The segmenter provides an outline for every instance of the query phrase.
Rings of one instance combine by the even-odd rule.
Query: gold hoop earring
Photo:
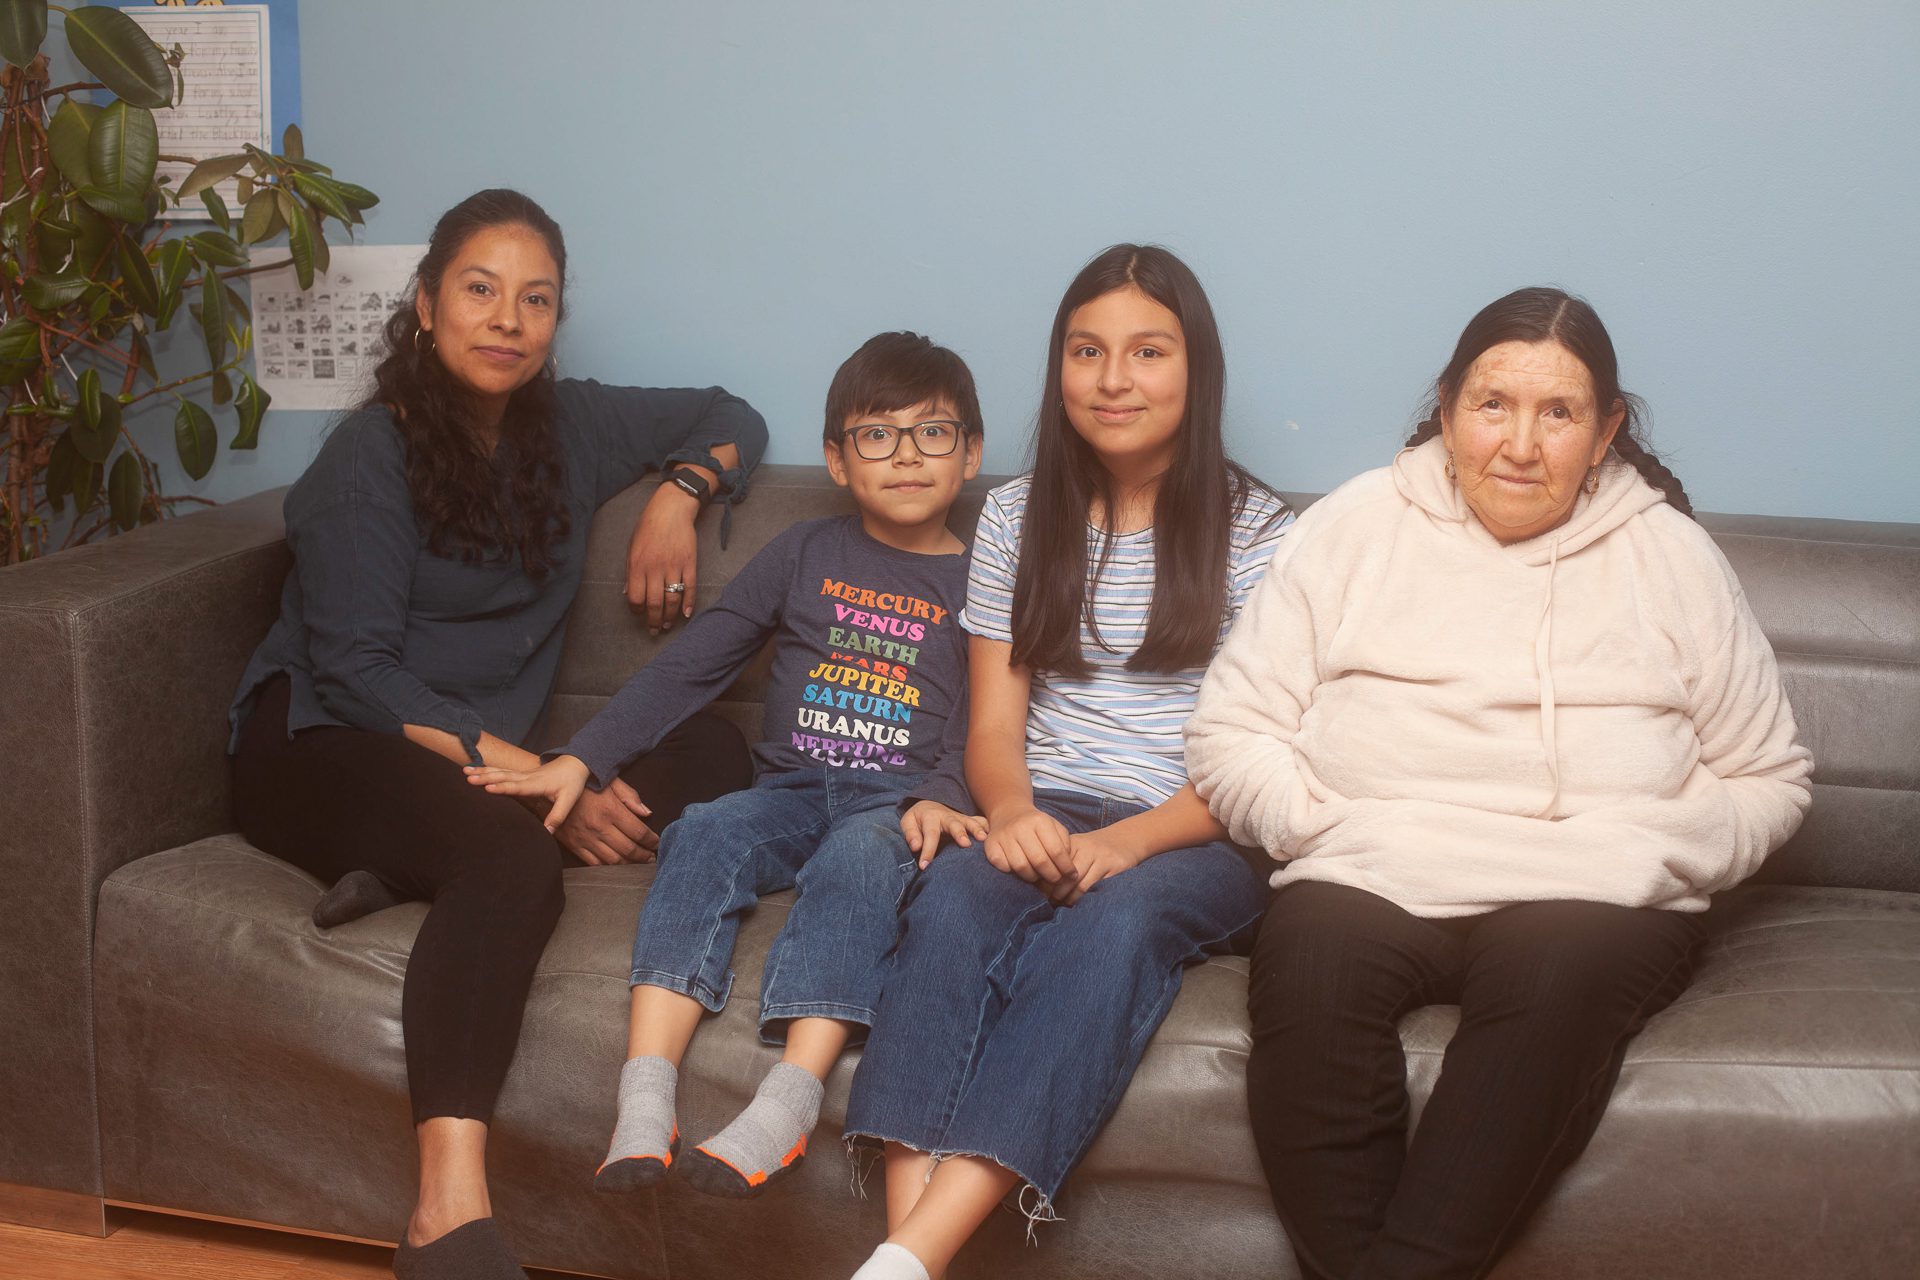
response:
[[[1596,495],[1599,487],[1598,467],[1591,467],[1581,487],[1588,496]]]
[[[1455,463],[1449,450],[1444,467],[1444,472],[1447,478],[1451,481],[1457,479],[1457,472]]]
[[[422,354],[428,354],[435,350],[431,330],[423,326],[417,328],[413,340],[413,344],[417,353]],[[427,344],[425,348],[421,347],[421,337],[426,336]]]

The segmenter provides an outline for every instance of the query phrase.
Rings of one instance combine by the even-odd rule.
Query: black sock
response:
[[[492,1217],[471,1221],[422,1246],[412,1246],[403,1239],[396,1253],[393,1268],[397,1280],[529,1280],[500,1236]]]
[[[405,896],[391,888],[371,871],[354,870],[341,877],[316,903],[312,912],[313,923],[319,928],[329,929],[352,921],[407,900]]]

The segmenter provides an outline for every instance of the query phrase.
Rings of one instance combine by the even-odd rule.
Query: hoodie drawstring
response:
[[[1540,735],[1552,786],[1549,798],[1538,816],[1545,818],[1554,817],[1560,795],[1561,781],[1557,758],[1555,689],[1551,664],[1552,607],[1554,582],[1561,540],[1556,535],[1551,544],[1546,589],[1537,625],[1534,649],[1534,657],[1539,686],[1541,717]]]

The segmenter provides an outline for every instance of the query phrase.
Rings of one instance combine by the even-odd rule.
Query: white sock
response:
[[[928,1270],[910,1250],[890,1242],[883,1242],[869,1259],[853,1276],[851,1280],[930,1280]]]

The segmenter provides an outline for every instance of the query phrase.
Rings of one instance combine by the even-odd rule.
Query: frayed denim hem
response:
[[[732,979],[730,974],[725,988],[716,994],[703,983],[678,975],[652,970],[635,969],[630,975],[630,986],[647,985],[667,990],[695,1000],[709,1012],[718,1013],[722,1011],[730,995]]]
[[[1052,1198],[1043,1192],[1028,1178],[990,1153],[947,1149],[928,1149],[919,1144],[864,1131],[843,1133],[843,1142],[850,1164],[850,1194],[867,1199],[866,1183],[873,1168],[883,1156],[885,1144],[890,1142],[929,1156],[928,1182],[940,1163],[959,1156],[987,1160],[1015,1174],[1020,1179],[1011,1208],[1026,1219],[1026,1239],[1029,1246],[1037,1246],[1036,1230],[1039,1225],[1066,1221],[1057,1210]]]

